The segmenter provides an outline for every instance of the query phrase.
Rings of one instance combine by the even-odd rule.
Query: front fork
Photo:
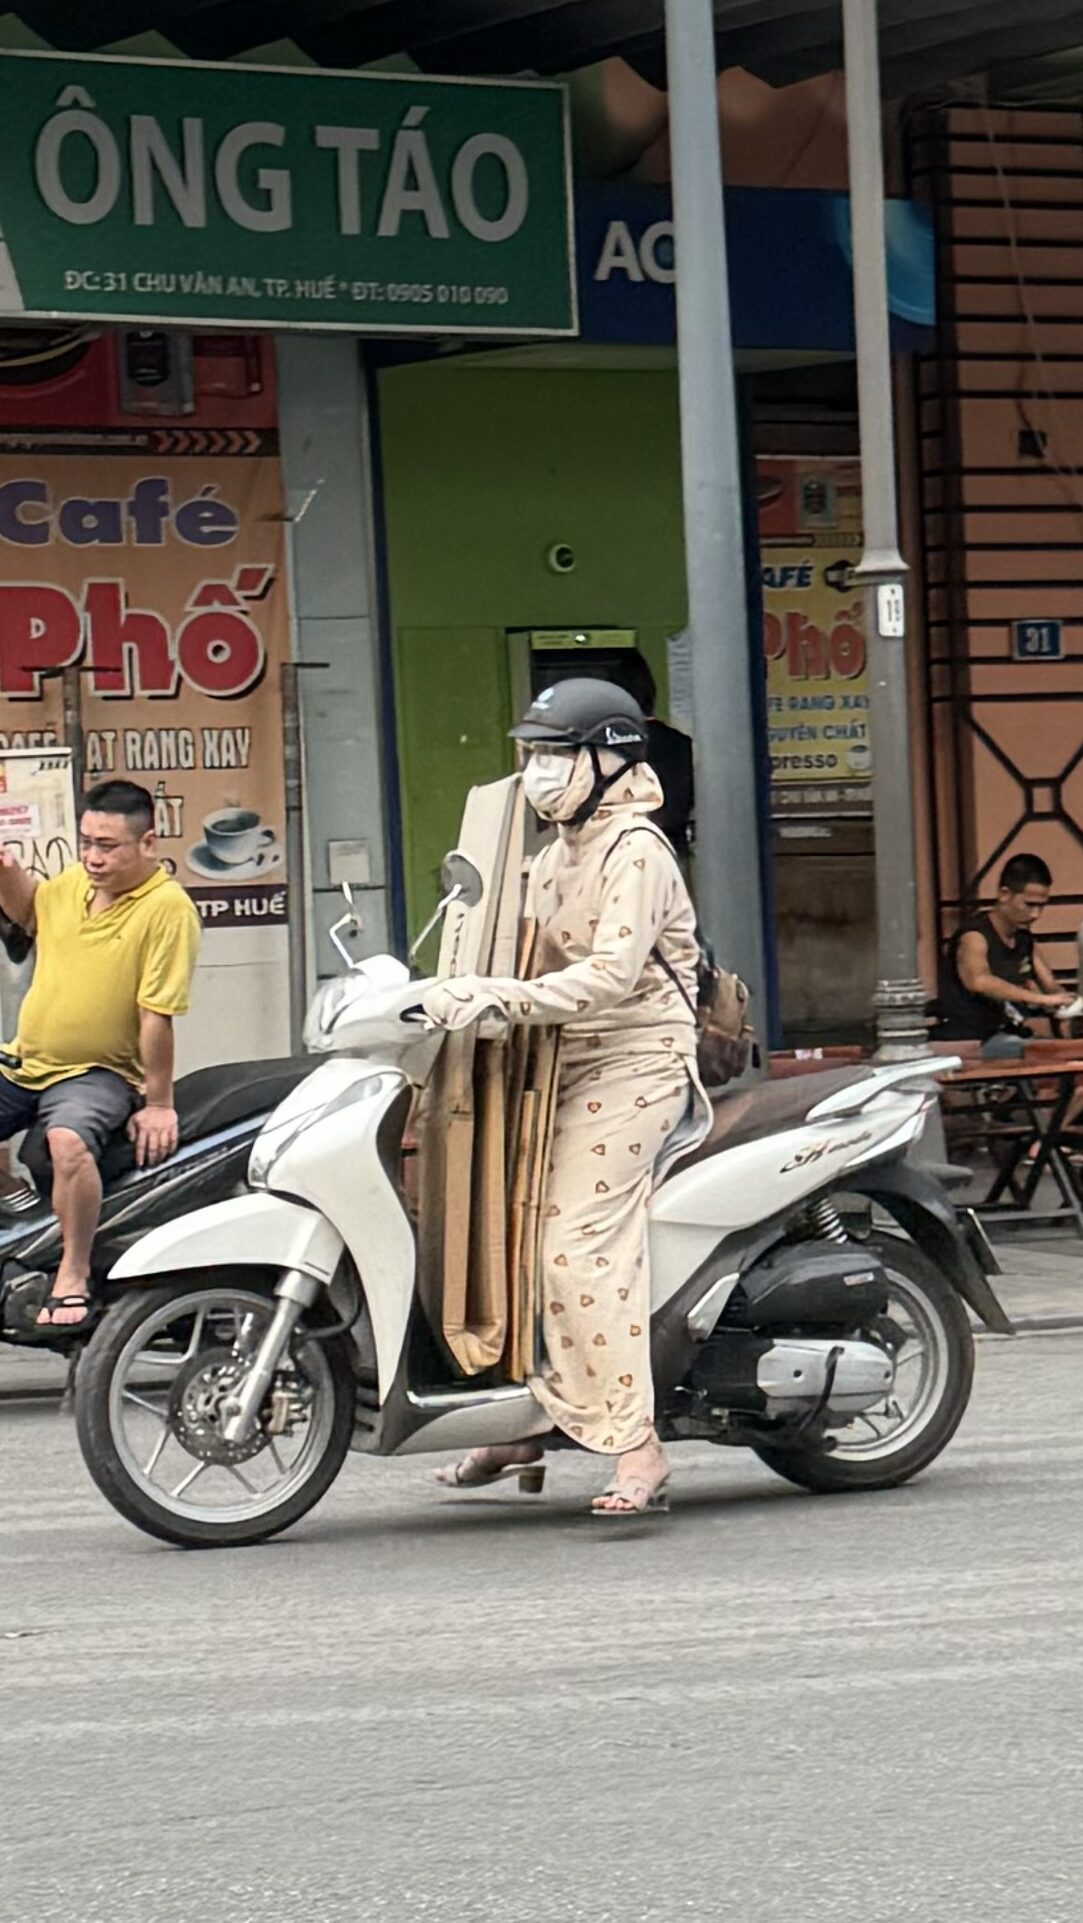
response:
[[[295,1328],[304,1310],[313,1306],[322,1285],[320,1281],[298,1270],[289,1270],[282,1277],[275,1290],[276,1306],[272,1319],[238,1392],[223,1404],[222,1434],[229,1444],[243,1444],[248,1440],[255,1426],[267,1392],[286,1353]]]

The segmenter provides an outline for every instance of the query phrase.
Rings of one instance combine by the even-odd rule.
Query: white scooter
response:
[[[325,1058],[270,1116],[252,1151],[246,1192],[148,1233],[115,1263],[108,1286],[113,1301],[90,1342],[76,1381],[77,1433],[90,1473],[114,1508],[149,1534],[186,1547],[253,1543],[286,1528],[308,1512],[332,1485],[350,1448],[377,1456],[446,1452],[537,1437],[565,1447],[526,1385],[463,1377],[425,1316],[415,1285],[415,1233],[402,1184],[402,1132],[414,1091],[429,1074],[442,1038],[417,1021],[424,984],[386,955],[355,964],[345,937],[361,925],[351,910],[331,931],[347,972],[320,989],[309,1012],[305,1045]],[[974,1359],[967,1301],[992,1328],[1011,1330],[943,1191],[905,1159],[934,1100],[925,1064],[847,1068],[741,1090],[718,1101],[711,1138],[675,1168],[651,1202],[652,1350],[659,1435],[749,1446],[778,1473],[815,1490],[884,1489],[921,1471],[945,1448],[968,1403]],[[480,900],[481,875],[458,854],[445,866],[446,905]],[[540,1490],[542,1471],[524,1470],[522,1488]]]

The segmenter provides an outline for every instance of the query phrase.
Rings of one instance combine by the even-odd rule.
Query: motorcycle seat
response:
[[[201,1069],[179,1079],[175,1087],[175,1104],[178,1117],[179,1147],[197,1141],[223,1129],[267,1113],[277,1106],[314,1068],[312,1058],[289,1058],[273,1060],[229,1063]],[[108,1188],[135,1170],[133,1149],[123,1132],[112,1138],[99,1164],[104,1188]],[[20,1155],[44,1195],[51,1186],[51,1166],[40,1130],[35,1126],[28,1134]]]
[[[175,1093],[180,1145],[191,1141],[273,1109],[314,1070],[312,1057],[223,1064],[199,1070],[177,1081]]]
[[[868,1079],[873,1072],[870,1064],[842,1068],[760,1084],[731,1094],[722,1093],[712,1101],[713,1115],[710,1132],[703,1142],[676,1165],[682,1170],[730,1149],[804,1126],[811,1110],[830,1095]]]

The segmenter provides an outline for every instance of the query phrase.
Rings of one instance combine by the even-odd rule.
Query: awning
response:
[[[655,86],[665,86],[663,0],[303,0],[99,0],[78,7],[70,0],[25,0],[0,18],[0,44],[90,52],[177,53],[196,60],[217,61],[256,55],[272,60],[297,59],[328,67],[356,67],[404,57],[428,73],[559,75],[619,55]],[[879,0],[880,46],[884,94],[892,98],[1005,64],[1008,84],[1016,64],[1079,50],[1079,73],[1083,73],[1083,18],[1075,0]],[[839,0],[714,0],[718,68],[742,67],[773,85],[785,85],[843,65]]]

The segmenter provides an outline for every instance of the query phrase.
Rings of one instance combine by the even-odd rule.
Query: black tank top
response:
[[[973,931],[981,934],[987,943],[989,971],[997,978],[1011,985],[1031,987],[1034,983],[1033,938],[1027,930],[1019,930],[1012,945],[1007,944],[999,934],[989,915],[981,913],[964,922],[949,943],[944,956],[938,997],[942,1023],[939,1033],[946,1039],[983,1041],[1013,1024],[1005,1004],[970,992],[963,983],[958,972],[958,949],[964,935]]]

